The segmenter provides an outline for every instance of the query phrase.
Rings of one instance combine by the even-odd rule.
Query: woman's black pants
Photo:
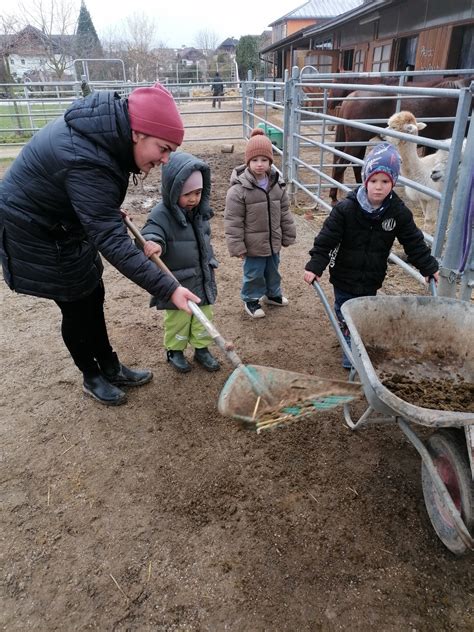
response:
[[[105,294],[103,282],[101,281],[91,294],[79,300],[69,302],[55,301],[61,310],[62,314],[62,325],[61,329],[64,342],[77,366],[82,373],[88,376],[98,375],[101,369],[114,365],[116,357],[110,344],[106,327],[104,313],[104,300]]]

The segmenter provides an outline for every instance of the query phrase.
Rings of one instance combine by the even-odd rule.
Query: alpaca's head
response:
[[[426,127],[426,124],[422,122],[418,122],[413,114],[408,111],[402,111],[392,115],[388,120],[387,124],[388,128],[398,132],[415,135]],[[390,137],[390,143],[397,144],[404,141],[394,137]]]
[[[438,150],[435,155],[439,158],[431,170],[430,177],[434,182],[444,181],[447,169],[447,165],[449,156],[449,151]],[[467,139],[465,138],[462,145],[461,151],[460,160],[462,160],[467,142]],[[444,142],[450,145],[453,139],[449,138],[444,140]]]

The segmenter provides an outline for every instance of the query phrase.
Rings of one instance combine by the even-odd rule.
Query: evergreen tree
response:
[[[239,70],[239,75],[242,80],[246,80],[247,76],[248,70],[252,70],[255,79],[257,77],[260,69],[259,48],[259,36],[246,35],[240,38],[239,42],[236,49],[236,60]]]
[[[76,53],[78,58],[85,58],[89,59],[94,58],[103,58],[103,52],[101,44],[94,26],[89,12],[83,0],[81,6],[76,29]]]

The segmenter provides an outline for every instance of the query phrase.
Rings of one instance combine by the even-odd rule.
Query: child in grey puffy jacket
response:
[[[281,246],[285,247],[295,243],[296,231],[294,220],[289,205],[285,184],[273,166],[273,153],[271,141],[263,133],[262,129],[254,129],[247,145],[245,155],[246,164],[234,169],[231,178],[231,185],[227,193],[224,220],[226,241],[230,255],[243,258],[243,280],[241,295],[246,313],[253,318],[261,318],[266,315],[260,304],[260,298],[268,305],[283,306],[288,305],[288,299],[283,296],[279,268]]]
[[[143,249],[147,256],[158,254],[180,283],[201,299],[200,307],[210,321],[213,316],[213,307],[217,294],[214,270],[217,266],[211,243],[210,218],[214,215],[209,205],[211,185],[210,169],[208,165],[191,154],[182,152],[172,155],[162,171],[162,201],[153,208],[141,233],[147,241]],[[190,371],[191,366],[183,353],[189,343],[195,350],[194,359],[209,371],[217,371],[221,366],[207,349],[213,340],[198,319],[193,315],[177,309],[171,302],[165,302],[157,296],[151,299],[151,306],[164,310],[164,341],[168,362],[178,371],[184,373]]]

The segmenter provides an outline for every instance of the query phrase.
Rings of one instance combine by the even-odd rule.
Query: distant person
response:
[[[117,405],[127,401],[123,387],[144,385],[152,379],[152,371],[131,369],[122,364],[109,341],[104,315],[103,256],[125,276],[154,296],[173,303],[179,309],[188,310],[188,298],[199,302],[199,298],[158,269],[132,242],[122,220],[120,208],[126,194],[130,175],[147,174],[155,167],[167,163],[170,155],[182,142],[184,134],[183,124],[172,95],[160,84],[134,90],[128,98],[120,98],[116,92],[97,91],[74,102],[63,115],[48,124],[35,134],[10,167],[0,185],[0,251],[5,281],[16,292],[54,300],[62,313],[62,337],[78,369],[83,373],[83,391],[104,405]],[[45,353],[45,363],[55,369]]]
[[[230,187],[227,193],[224,220],[226,242],[230,255],[243,259],[243,281],[241,293],[245,311],[251,318],[261,318],[266,315],[260,303],[261,298],[268,305],[283,307],[288,305],[288,299],[283,295],[279,268],[281,247],[286,247],[294,243],[296,238],[296,230],[294,220],[291,212],[285,183],[273,165],[273,152],[271,140],[258,128],[253,130],[246,147],[245,156],[246,164],[236,167],[231,176]]]
[[[212,92],[213,96],[212,103],[212,107],[215,108],[217,103],[219,109],[221,108],[221,104],[222,98],[224,94],[224,84],[220,76],[217,70],[212,80]]]
[[[211,244],[210,218],[214,215],[209,205],[211,186],[211,178],[209,166],[191,154],[180,152],[172,156],[162,172],[162,201],[152,209],[142,232],[145,239],[144,251],[147,256],[157,254],[181,283],[201,299],[200,308],[211,322],[213,317],[213,307],[217,294],[214,269],[218,266]],[[194,360],[208,371],[218,371],[220,364],[207,348],[214,341],[199,320],[192,314],[184,313],[164,297],[159,295],[152,298],[151,305],[164,310],[164,343],[168,361],[173,368],[182,373],[189,372],[192,367],[183,353],[188,345],[194,348]]]
[[[342,304],[352,298],[363,296],[375,296],[384,281],[387,271],[387,260],[396,237],[405,250],[409,262],[419,269],[428,282],[431,276],[438,282],[438,262],[431,254],[424,241],[423,233],[417,228],[411,212],[393,190],[400,172],[400,157],[394,146],[389,143],[381,143],[374,147],[365,158],[363,168],[363,184],[349,194],[333,208],[315,239],[310,253],[311,259],[305,266],[304,281],[309,284],[320,280],[325,268],[329,265],[330,281],[334,288],[335,310],[342,333],[350,347],[350,335],[341,311]],[[349,359],[343,353],[342,366],[347,369],[352,368]]]
[[[85,76],[82,76],[81,81],[81,93],[83,97],[85,97],[89,96],[92,92],[93,91]]]

